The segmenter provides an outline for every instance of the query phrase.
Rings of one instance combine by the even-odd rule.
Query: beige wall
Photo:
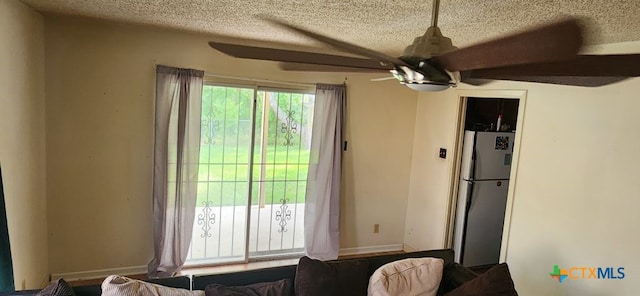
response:
[[[457,126],[457,114],[461,100],[455,98],[454,90],[441,93],[420,93],[417,106],[415,126],[413,154],[405,229],[405,242],[407,250],[420,250],[439,249],[445,247],[445,235],[447,224],[447,211],[449,204],[448,198],[449,194],[451,173],[454,167],[455,137]],[[445,159],[439,158],[439,148],[446,148],[449,156]]]
[[[231,59],[208,48],[209,37],[176,31],[47,15],[45,19],[46,45],[48,192],[50,269],[53,274],[111,268],[146,265],[152,256],[151,215],[152,149],[155,63],[201,69],[209,73],[265,79],[305,82],[343,83],[345,75],[287,73],[277,70],[275,63]],[[368,80],[380,75],[349,75],[347,79],[349,107],[347,132],[350,150],[345,155],[344,195],[342,199],[342,248],[402,244],[412,149],[416,93],[391,82],[372,83]],[[380,234],[372,234],[373,223],[380,223]]]
[[[43,17],[20,2],[12,0],[0,1],[0,163],[2,167],[10,238],[16,288],[38,288],[45,282],[48,274],[47,219],[45,191],[46,181],[45,177],[44,74],[44,36]]]
[[[640,219],[636,209],[640,207],[637,162],[635,156],[640,149],[640,136],[636,130],[640,125],[638,94],[640,90],[640,80],[636,79],[611,86],[594,89],[563,87],[529,87],[514,198],[511,227],[506,260],[512,266],[517,286],[526,294],[609,295],[634,295],[638,292],[633,273],[640,268],[640,258],[637,253],[640,242],[636,234]],[[555,263],[562,267],[579,266],[623,266],[628,271],[626,280],[570,281],[559,285],[549,281],[548,275]]]
[[[640,206],[637,162],[635,157],[640,148],[640,137],[637,131],[640,121],[636,111],[640,109],[640,79],[632,79],[614,85],[597,88],[587,88],[504,82],[497,82],[478,89],[514,89],[527,90],[527,103],[521,129],[522,140],[514,194],[511,227],[506,258],[512,272],[517,289],[521,295],[636,295],[638,290],[633,271],[640,269],[640,258],[637,253],[640,242],[636,234],[640,219],[636,209]],[[434,133],[427,139],[419,139],[420,128],[427,132],[435,127],[450,131],[457,117],[457,89],[444,92],[420,96],[418,104],[414,157],[407,218],[407,241],[419,248],[444,247],[441,225],[446,225],[446,208],[449,186],[448,182],[435,182],[450,178],[452,159],[439,164],[432,149],[436,147],[450,147],[454,141],[455,132]],[[555,263],[563,268],[574,266],[623,266],[628,273],[625,280],[568,280],[561,284],[552,281],[549,275]],[[417,235],[410,230],[411,221],[419,221],[427,230]],[[432,215],[421,217],[423,212],[412,210],[417,206],[433,206]],[[434,156],[418,157],[417,151],[430,151]]]
[[[341,227],[341,248],[347,248],[390,245],[403,243],[408,189],[412,157],[413,135],[417,94],[413,91],[400,85],[395,81],[387,81],[382,84],[367,81],[373,76],[355,76],[350,87],[349,96],[347,137],[349,141],[349,149],[346,153],[343,172],[344,186],[341,211],[342,220]],[[373,224],[380,224],[380,231],[377,235],[373,233]]]

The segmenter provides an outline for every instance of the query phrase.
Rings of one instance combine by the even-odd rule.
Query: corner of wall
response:
[[[46,172],[44,168],[46,163],[44,93],[44,23],[42,15],[21,2],[16,0],[0,1],[0,25],[8,34],[0,34],[0,87],[3,91],[0,101],[3,107],[0,111],[0,126],[4,126],[3,135],[0,139],[0,157],[3,167],[7,216],[13,263],[15,288],[19,290],[41,288],[49,279],[47,218],[46,207]]]

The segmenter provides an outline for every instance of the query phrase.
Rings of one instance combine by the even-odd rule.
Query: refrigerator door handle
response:
[[[468,195],[466,199],[465,212],[465,220],[466,222],[466,217],[471,207],[473,195],[474,185],[474,181],[466,181],[468,190],[467,189]]]
[[[464,216],[462,231],[462,237],[461,246],[460,253],[461,251],[460,258],[460,264],[464,264],[465,247],[466,235],[468,224],[468,220],[469,212],[471,208],[474,186],[474,181],[467,181],[467,192]]]
[[[472,156],[471,154],[471,171],[470,180],[475,180],[476,176],[476,167],[478,159],[477,146],[478,136],[478,132],[475,132],[473,135]]]

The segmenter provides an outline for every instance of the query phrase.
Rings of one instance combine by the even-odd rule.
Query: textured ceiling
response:
[[[400,1],[378,0],[256,0],[252,1],[230,0],[21,0],[26,4],[43,13],[58,13],[176,28],[225,36],[318,47],[319,45],[302,37],[273,27],[255,18],[256,14],[272,15],[327,35],[392,54],[398,54],[417,36],[423,34],[430,24],[432,4],[430,0],[410,0]],[[584,0],[443,0],[440,6],[439,26],[445,36],[452,38],[454,45],[460,47],[535,25],[567,15],[582,17],[587,21],[587,43],[598,44],[640,40],[640,0],[614,0],[606,1]]]

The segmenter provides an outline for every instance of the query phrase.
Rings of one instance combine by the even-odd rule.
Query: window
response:
[[[197,205],[190,250],[187,264],[218,263],[233,261],[243,261],[248,257],[269,257],[303,252],[304,243],[303,218],[309,155],[312,131],[314,94],[289,90],[219,85],[204,85],[202,100],[201,142],[198,181]]]

